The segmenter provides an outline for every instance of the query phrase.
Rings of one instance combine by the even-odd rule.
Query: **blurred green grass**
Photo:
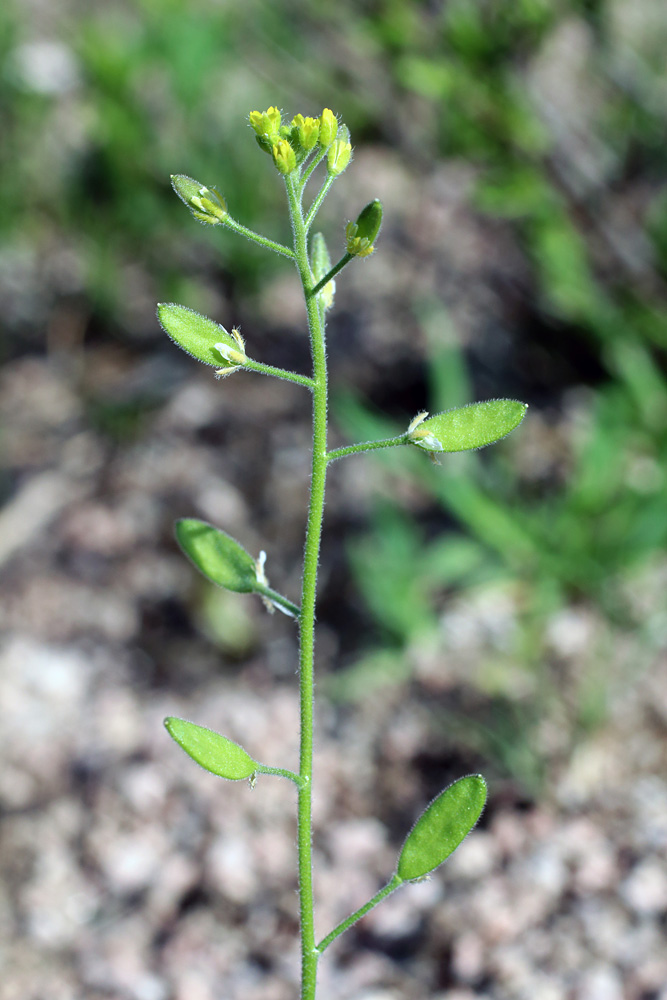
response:
[[[415,524],[405,504],[378,496],[370,525],[355,542],[349,561],[370,621],[375,623],[375,645],[338,675],[335,688],[342,697],[367,690],[364,670],[374,683],[405,676],[411,650],[442,637],[442,616],[451,597],[515,581],[516,623],[509,646],[483,653],[507,666],[505,690],[496,671],[480,667],[471,683],[524,707],[536,726],[554,701],[567,702],[574,733],[604,716],[604,680],[566,692],[547,641],[549,623],[566,607],[592,608],[611,628],[646,633],[648,645],[662,642],[626,599],[631,582],[663,557],[667,536],[667,213],[666,172],[667,11],[662,4],[621,0],[510,0],[407,4],[399,0],[327,5],[304,0],[275,4],[164,0],[84,5],[62,1],[36,24],[15,0],[0,10],[0,282],[5,292],[3,358],[42,350],[49,316],[72,301],[83,317],[84,338],[156,351],[160,332],[152,321],[152,299],[178,299],[205,311],[216,286],[243,308],[284,265],[242,241],[223,259],[215,232],[195,228],[169,188],[169,173],[183,172],[221,187],[236,217],[280,240],[286,237],[279,191],[254,143],[238,129],[250,109],[276,104],[309,114],[328,104],[344,115],[359,148],[366,142],[397,159],[416,185],[437,164],[465,163],[475,176],[466,210],[508,234],[518,254],[516,286],[499,290],[509,300],[516,299],[522,369],[510,391],[528,393],[533,435],[436,471],[416,455],[381,456],[380,482],[407,480],[419,490],[427,526]],[[448,334],[447,301],[410,303],[429,349],[421,388],[435,411],[474,397],[480,360]],[[91,400],[91,423],[120,441],[135,433],[152,402]],[[394,427],[351,393],[340,394],[335,415],[350,435],[392,432]],[[530,781],[520,736],[508,713],[502,717],[507,768]],[[528,694],[513,702],[517,662]],[[489,373],[484,381],[502,393],[503,372]]]

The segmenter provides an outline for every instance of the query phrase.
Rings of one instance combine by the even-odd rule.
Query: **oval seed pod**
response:
[[[219,324],[187,307],[171,303],[159,303],[157,309],[157,317],[163,329],[176,344],[196,359],[217,368],[227,365],[238,368],[247,360],[244,351],[239,350],[243,343]],[[219,345],[226,349],[224,353],[220,352]]]
[[[409,427],[409,441],[427,451],[438,452],[458,452],[480,448],[502,439],[520,424],[527,410],[527,404],[512,399],[496,399],[449,410],[427,418],[421,415]]]
[[[258,590],[257,569],[256,562],[237,541],[227,534],[207,523],[193,518],[185,518],[176,522],[175,527],[176,538],[182,550],[201,573],[212,582],[228,590],[240,593],[252,593]]]
[[[167,717],[163,723],[170,735],[192,759],[208,771],[218,776],[231,780],[241,780],[253,777],[259,765],[242,747],[227,738],[208,729],[175,717]]]
[[[346,229],[346,249],[349,254],[362,257],[370,255],[374,249],[374,243],[379,233],[382,221],[383,209],[380,201],[376,199],[366,205],[359,215],[355,223],[349,223]]]
[[[484,807],[487,793],[486,783],[482,775],[469,775],[454,782],[434,799],[419,818],[406,838],[398,862],[397,875],[405,881],[417,880],[429,874],[451,855],[477,823]]]

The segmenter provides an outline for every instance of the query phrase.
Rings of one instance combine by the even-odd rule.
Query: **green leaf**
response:
[[[427,451],[438,452],[457,452],[477,449],[498,441],[507,435],[520,424],[527,410],[527,404],[512,399],[498,399],[490,401],[470,404],[460,408],[452,409],[425,419],[414,426],[410,433],[410,441]]]
[[[218,368],[224,367],[228,360],[215,348],[218,343],[238,353],[240,344],[219,324],[187,307],[171,303],[159,303],[157,309],[158,319],[163,329],[176,344],[196,359]]]
[[[164,723],[170,735],[192,759],[213,774],[231,780],[240,780],[251,777],[257,771],[258,763],[250,757],[242,747],[214,731],[175,717],[167,717]]]
[[[486,783],[482,775],[469,775],[454,782],[434,799],[419,818],[406,838],[399,859],[397,873],[402,880],[409,881],[419,879],[430,873],[452,854],[476,824],[482,812],[486,799]]]
[[[225,533],[205,522],[190,517],[176,522],[175,528],[177,540],[183,551],[204,576],[213,582],[231,591],[242,593],[252,593],[258,590],[257,572],[255,560],[246,552],[238,542]]]

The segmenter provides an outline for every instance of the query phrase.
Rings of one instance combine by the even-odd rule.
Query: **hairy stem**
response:
[[[246,359],[242,367],[247,370],[253,371],[303,385],[311,390],[314,384],[312,378],[288,370],[282,369],[249,359]]]
[[[315,1000],[318,952],[315,944],[312,863],[312,775],[314,687],[314,627],[318,565],[324,504],[327,463],[327,373],[323,317],[316,298],[312,294],[313,279],[307,252],[307,234],[298,182],[288,176],[286,182],[294,240],[294,252],[306,304],[313,368],[312,453],[310,494],[304,557],[300,616],[300,755],[299,774],[302,784],[299,789],[297,831],[301,930],[302,976],[301,1000]]]
[[[370,900],[338,925],[319,943],[317,947],[320,954],[341,934],[377,905],[382,900],[402,884],[403,880],[396,873],[387,885],[386,885]]]
[[[275,252],[293,259],[295,255],[293,250],[283,245],[269,239],[251,230],[227,215],[223,224],[237,233]]]
[[[328,174],[324,181],[307,214],[305,221],[306,233],[309,230],[315,217],[335,178],[333,174]]]
[[[407,432],[393,438],[364,442],[342,447],[328,452],[326,461],[331,462],[350,455],[362,453],[378,449],[403,445],[408,444],[409,440]]]
[[[314,297],[347,263],[353,259],[353,255],[346,253],[343,256],[331,269],[311,290],[309,294]]]
[[[299,788],[301,784],[300,776],[287,769],[267,766],[262,764],[258,764],[256,771],[257,774],[271,775],[286,778],[294,783]]]
[[[323,148],[320,148],[310,163],[305,169],[300,180],[298,189],[299,193],[302,193],[310,177],[315,169],[327,153],[327,147]]]

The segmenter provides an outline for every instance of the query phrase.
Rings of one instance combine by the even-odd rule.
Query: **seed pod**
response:
[[[451,855],[477,823],[484,807],[487,792],[485,779],[480,775],[469,775],[454,782],[436,797],[421,815],[406,838],[400,854],[397,869],[398,876],[406,881],[418,880],[429,874]]]
[[[191,758],[211,773],[229,780],[241,780],[252,777],[256,772],[258,765],[240,745],[213,731],[182,719],[169,717],[163,722],[170,735]]]
[[[373,253],[375,240],[381,228],[383,211],[381,202],[376,199],[364,207],[354,223],[349,223],[346,228],[346,251],[353,256],[365,257]]]
[[[234,330],[231,334],[219,324],[187,307],[171,303],[159,303],[157,309],[157,316],[162,327],[168,335],[178,346],[197,359],[207,364],[220,368],[221,362],[226,363],[229,359],[220,348],[234,352],[235,361],[232,367],[237,368],[246,360],[243,342],[238,331]]]
[[[520,424],[527,410],[527,404],[512,399],[496,399],[449,410],[426,419],[428,414],[421,414],[409,425],[408,434],[410,442],[429,452],[456,452],[478,449],[502,439]]]

